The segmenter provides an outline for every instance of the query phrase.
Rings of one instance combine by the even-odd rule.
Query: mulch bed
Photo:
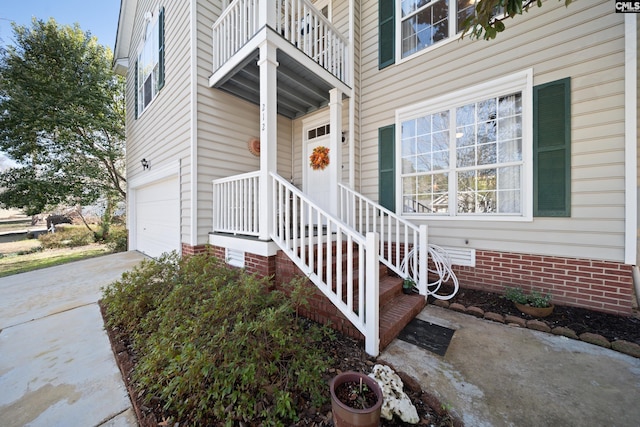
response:
[[[573,330],[578,336],[584,333],[591,333],[601,335],[609,341],[623,340],[640,345],[640,319],[637,313],[633,316],[626,317],[589,310],[582,308],[556,305],[553,314],[540,320],[548,324],[550,328],[563,327]],[[469,307],[477,307],[487,312],[497,313],[504,316],[508,315],[520,317],[526,320],[533,320],[534,318],[518,311],[513,303],[499,294],[469,289],[460,289],[454,298],[447,302],[456,303]],[[442,294],[447,294],[445,289]],[[434,301],[430,298],[429,303]]]
[[[136,355],[127,339],[116,331],[105,326],[118,365],[132,401],[140,427],[177,426],[171,417],[162,407],[162,402],[157,401],[150,405],[146,405],[141,399],[131,383],[131,374],[136,362]],[[332,378],[339,373],[347,371],[370,373],[374,365],[379,362],[365,353],[361,342],[336,332],[334,340],[325,339],[322,344],[326,351],[332,358],[334,362],[332,366],[325,374],[327,399],[329,398],[329,383]],[[417,381],[392,367],[401,378],[404,384],[404,390],[415,406],[421,421],[419,425],[434,427],[464,427],[462,421],[450,414],[437,398],[426,390],[422,390]],[[313,408],[299,395],[298,400],[298,412],[300,419],[294,426],[333,426],[331,407],[330,401],[321,408]],[[412,426],[397,419],[390,421],[382,420],[381,426]],[[223,421],[211,421],[211,426],[224,425]],[[104,319],[104,312],[101,304],[102,315]]]
[[[610,341],[623,340],[640,345],[640,320],[637,316],[625,317],[568,306],[556,306],[552,315],[542,319],[550,328],[561,327],[569,328],[579,335],[587,332],[601,335]],[[126,339],[116,331],[107,329],[113,351],[129,392],[141,427],[171,426],[178,425],[170,421],[171,417],[162,408],[162,402],[155,402],[151,405],[145,405],[138,396],[130,381],[130,374],[135,365],[136,356]],[[369,374],[376,361],[364,352],[362,343],[337,333],[334,340],[324,340],[323,345],[335,362],[325,375],[327,383],[338,373],[346,371],[356,371]],[[453,426],[458,427],[463,426],[462,420],[452,416],[435,396],[427,390],[423,390],[415,380],[402,372],[396,371],[405,384],[405,391],[416,407],[421,420],[420,424],[435,427]],[[448,301],[449,304],[457,303],[467,307],[477,307],[487,312],[520,317],[526,320],[533,320],[533,318],[517,310],[511,301],[498,294],[468,289],[461,289],[454,298]],[[304,399],[298,398],[298,406],[300,419],[294,426],[333,426],[330,402],[320,408],[312,408]],[[382,420],[382,426],[409,426],[398,419],[391,421]],[[221,422],[213,422],[212,425],[224,424]],[[429,303],[435,302],[430,298]]]

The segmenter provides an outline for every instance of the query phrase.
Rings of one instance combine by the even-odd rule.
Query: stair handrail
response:
[[[426,296],[428,292],[428,228],[425,224],[418,226],[402,218],[393,212],[343,184],[339,182],[340,197],[339,218],[361,233],[374,232],[379,233],[379,253],[380,261],[402,278],[414,280],[420,294]],[[410,264],[418,268],[408,268]],[[410,262],[407,262],[407,257],[411,257]]]
[[[375,232],[369,232],[364,235],[337,217],[327,212],[287,180],[272,171],[273,205],[275,210],[271,238],[280,248],[316,286],[365,337],[365,351],[372,356],[377,356],[379,349],[379,258],[377,249],[379,238]],[[336,268],[330,261],[336,256]],[[358,283],[357,290],[353,284]],[[354,253],[359,254],[356,259]]]

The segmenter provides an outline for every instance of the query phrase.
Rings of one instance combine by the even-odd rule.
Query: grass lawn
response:
[[[104,245],[94,244],[71,248],[49,249],[45,249],[41,251],[30,253],[20,255],[16,252],[5,254],[0,260],[0,277],[2,277],[57,265],[88,258],[104,255],[112,252]],[[0,253],[4,251],[0,250]]]

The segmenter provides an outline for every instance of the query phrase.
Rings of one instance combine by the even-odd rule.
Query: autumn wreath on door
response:
[[[329,154],[330,148],[323,146],[318,146],[313,149],[312,153],[309,157],[310,161],[310,167],[315,170],[322,170],[326,168],[329,164]]]

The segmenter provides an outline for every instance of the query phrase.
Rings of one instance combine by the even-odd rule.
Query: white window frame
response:
[[[431,45],[407,55],[403,57],[402,46],[403,40],[402,27],[402,23],[406,18],[403,19],[402,15],[401,0],[395,2],[396,11],[395,9],[395,29],[396,33],[395,40],[396,63],[400,63],[445,45],[460,38],[462,31],[457,28],[457,0],[448,0],[449,4],[448,18],[449,26],[448,36],[444,39],[436,42]],[[439,1],[448,1],[446,0],[430,0],[427,4],[423,5],[420,9],[426,8]],[[495,17],[504,16],[504,12],[498,12]]]
[[[453,92],[427,100],[423,102],[396,110],[395,119],[396,137],[396,210],[401,216],[414,219],[419,218],[434,220],[454,220],[475,221],[479,220],[498,221],[533,221],[533,215],[533,69],[528,69],[507,76]],[[452,109],[493,97],[505,96],[519,91],[522,96],[522,154],[521,193],[522,213],[509,215],[479,213],[475,214],[458,214],[456,209],[451,209],[445,214],[408,213],[403,211],[402,164],[402,122]],[[450,163],[449,191],[450,199],[456,199],[451,197],[452,191],[457,192],[457,183],[455,177],[456,170],[455,163]],[[455,150],[455,129],[451,129],[450,153]]]
[[[159,45],[160,27],[159,23],[160,9],[157,9],[152,12],[145,13],[144,20],[145,20],[142,40],[137,52],[136,61],[137,66],[135,71],[137,78],[137,87],[135,88],[137,95],[137,116],[140,117],[149,107],[157,97],[160,90],[158,88],[158,77],[160,64]],[[151,69],[150,73],[143,76],[152,78],[151,85],[151,99],[145,105],[144,98],[144,87],[146,78],[141,78],[139,71],[143,65],[141,57],[147,48],[151,49],[153,57],[154,65]],[[154,70],[158,69],[154,76]]]

